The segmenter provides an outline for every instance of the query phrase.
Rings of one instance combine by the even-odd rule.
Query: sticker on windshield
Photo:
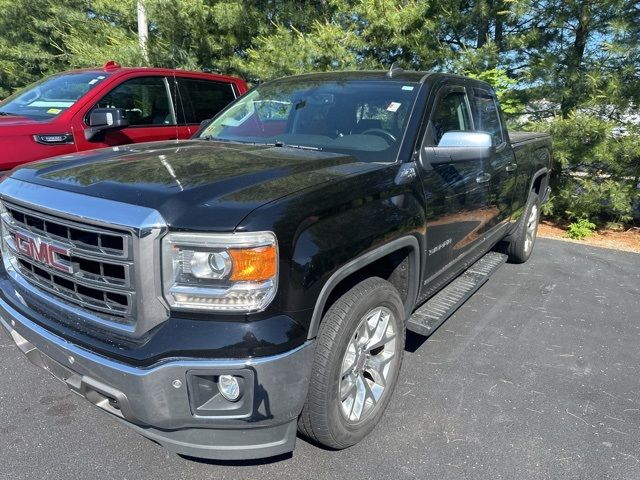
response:
[[[406,86],[402,86],[402,90],[407,91],[412,91],[414,90],[414,86],[408,86],[404,85]]]
[[[386,110],[392,112],[397,112],[401,105],[401,103],[395,102],[390,102]]]
[[[101,79],[97,78],[95,78],[91,80],[87,83],[90,85],[93,85],[99,81]]]
[[[49,108],[46,113],[55,115],[60,113],[61,111],[60,109],[54,108]]]
[[[74,103],[73,101],[57,101],[37,100],[27,105],[30,107],[48,108],[67,108],[71,107]]]

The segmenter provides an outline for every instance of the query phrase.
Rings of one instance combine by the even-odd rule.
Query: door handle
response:
[[[515,163],[510,163],[506,166],[505,170],[508,172],[514,172],[517,168],[517,164]]]
[[[476,182],[479,184],[485,183],[491,180],[491,175],[488,173],[484,173],[482,174],[477,176],[476,178]]]

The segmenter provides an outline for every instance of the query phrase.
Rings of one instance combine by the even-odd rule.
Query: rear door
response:
[[[167,78],[163,76],[139,76],[134,78],[130,77],[120,83],[86,109],[78,114],[74,119],[74,131],[79,150],[83,150],[127,144],[153,141],[178,139],[179,133],[176,122],[175,108]],[[84,135],[84,131],[88,126],[88,119],[90,112],[95,108],[122,108],[126,111],[130,125],[126,129],[107,131],[91,141],[87,141]]]
[[[476,131],[486,132],[492,136],[495,149],[495,153],[489,161],[485,161],[485,173],[489,179],[488,188],[488,207],[486,211],[488,216],[486,227],[487,234],[507,223],[511,215],[511,202],[516,180],[515,171],[517,167],[512,149],[510,145],[504,128],[503,121],[494,92],[487,89],[473,88],[469,90],[474,94],[470,97],[473,112]]]
[[[188,128],[191,135],[199,129],[201,122],[212,118],[236,98],[236,92],[231,83],[220,82],[197,78],[191,78],[176,76],[175,80],[177,87],[179,106],[177,110],[178,125]]]
[[[482,240],[486,220],[487,184],[483,182],[483,163],[481,159],[449,160],[437,156],[437,146],[444,133],[450,131],[472,131],[474,127],[468,97],[464,84],[442,86],[436,94],[422,144],[420,158],[421,169],[420,173],[426,197],[427,238],[425,279],[430,279],[440,272],[451,263],[461,258]]]

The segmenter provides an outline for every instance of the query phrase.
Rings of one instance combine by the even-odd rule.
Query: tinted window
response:
[[[126,110],[130,125],[173,125],[174,123],[170,102],[163,77],[141,77],[124,82],[110,92],[98,102],[94,108],[122,108]]]
[[[466,100],[466,94],[459,92],[452,92],[441,98],[436,107],[431,118],[431,124],[436,146],[445,133],[449,131],[462,131],[471,130],[471,122]]]
[[[181,97],[184,104],[184,111],[181,113],[185,123],[195,124],[211,118],[236,98],[231,84],[221,83],[203,80],[179,78],[177,80],[179,85]]]
[[[11,96],[0,103],[0,112],[9,115],[17,115],[32,118],[37,120],[51,118],[58,115],[72,106],[81,97],[104,80],[109,74],[102,72],[82,72],[57,75],[44,79]]]
[[[497,105],[493,97],[489,94],[480,94],[476,93],[474,100],[474,104],[476,116],[476,130],[486,132],[492,135],[495,145],[499,145],[503,143],[503,138]]]

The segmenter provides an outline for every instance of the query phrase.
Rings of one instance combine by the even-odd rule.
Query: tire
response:
[[[507,245],[506,254],[507,252],[509,262],[518,264],[526,262],[529,258],[533,250],[535,243],[540,215],[539,197],[535,192],[531,192],[530,194],[522,216],[519,222],[515,232]]]
[[[404,308],[398,292],[388,281],[372,276],[356,285],[340,297],[329,309],[323,317],[316,342],[316,348],[308,395],[298,422],[298,428],[301,433],[316,442],[333,449],[342,449],[358,443],[373,430],[385,411],[397,382],[403,355],[405,339]]]

